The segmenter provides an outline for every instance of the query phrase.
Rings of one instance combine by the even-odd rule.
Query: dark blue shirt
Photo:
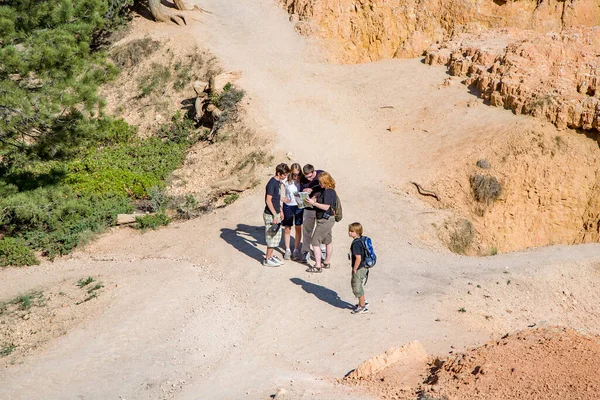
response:
[[[266,186],[265,203],[265,213],[272,214],[271,211],[267,205],[266,200],[266,196],[271,194],[272,198],[273,207],[277,214],[279,214],[281,209],[281,191],[280,193],[281,186],[281,182],[276,179],[273,176],[268,182]]]

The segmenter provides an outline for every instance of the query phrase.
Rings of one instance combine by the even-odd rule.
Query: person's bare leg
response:
[[[330,264],[331,259],[333,251],[333,247],[332,243],[326,245],[326,258],[324,262],[326,264]]]
[[[297,224],[295,227],[295,251],[300,251],[302,246],[301,244],[302,242],[302,225],[298,226]]]
[[[266,256],[265,256],[268,261],[273,255],[274,248],[272,247],[267,247],[266,254]]]
[[[365,296],[364,294],[360,297],[359,298],[359,306],[363,308],[365,307]]]
[[[285,249],[288,250],[290,249],[291,233],[291,227],[286,226],[284,232],[284,239]]]
[[[321,253],[320,246],[318,245],[314,245],[312,246],[313,250],[315,259],[315,268],[320,269],[321,267]]]

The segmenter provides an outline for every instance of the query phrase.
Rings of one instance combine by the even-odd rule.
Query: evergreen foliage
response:
[[[50,258],[70,252],[75,247],[106,227],[115,224],[117,214],[133,211],[133,200],[149,198],[150,188],[163,188],[168,174],[179,166],[190,143],[198,139],[191,122],[178,115],[161,129],[157,137],[141,139],[136,136],[136,129],[123,121],[105,116],[102,111],[104,101],[98,94],[98,87],[114,78],[118,72],[99,46],[107,35],[124,21],[123,10],[132,4],[133,0],[5,0],[0,2],[0,233],[5,236],[0,242],[0,265],[30,265],[38,262],[31,250],[37,250]],[[149,227],[168,222],[168,218],[150,222]]]

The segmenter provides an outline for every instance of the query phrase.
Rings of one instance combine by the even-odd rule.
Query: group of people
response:
[[[297,163],[290,165],[283,163],[276,166],[274,175],[267,183],[265,193],[265,206],[263,215],[267,248],[263,265],[273,267],[285,264],[274,252],[280,244],[283,234],[285,247],[283,260],[293,260],[308,264],[307,273],[321,273],[323,269],[330,269],[333,251],[332,238],[332,230],[334,226],[337,206],[336,182],[330,174],[324,171],[315,169],[313,165],[307,164],[302,167]],[[362,235],[362,226],[358,223],[349,224],[349,236],[354,239],[349,253],[353,270],[351,284],[354,294],[359,300],[352,312],[365,314],[368,310],[364,295],[364,285],[368,277],[368,270],[364,264],[365,247],[360,239]],[[294,248],[291,248],[292,227],[295,229]],[[311,251],[314,258],[314,265],[310,265]],[[302,191],[307,195],[301,196]]]

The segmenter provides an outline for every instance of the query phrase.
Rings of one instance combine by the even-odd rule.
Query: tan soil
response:
[[[600,380],[596,372],[600,366],[600,338],[595,335],[586,335],[571,329],[555,328],[520,331],[489,342],[479,347],[440,359],[433,359],[426,369],[422,363],[419,377],[407,376],[406,370],[394,364],[382,371],[359,380],[346,378],[346,384],[361,388],[381,399],[465,400],[535,400],[539,399],[552,400],[576,399],[583,400],[600,398]],[[426,383],[414,385],[417,380]]]
[[[112,58],[122,71],[118,79],[103,88],[102,94],[107,100],[107,111],[123,118],[129,123],[138,127],[138,134],[142,137],[154,136],[161,127],[169,123],[175,114],[185,115],[193,107],[196,96],[192,83],[197,80],[208,82],[209,76],[222,73],[223,69],[216,58],[191,36],[175,29],[169,36],[160,30],[150,29],[138,20],[133,23],[132,30],[125,38],[114,44],[110,52]],[[239,114],[225,125],[213,143],[200,141],[189,149],[182,167],[173,173],[168,186],[168,193],[182,203],[185,195],[192,194],[204,208],[222,205],[224,200],[218,196],[229,188],[238,188],[241,181],[249,180],[250,185],[256,181],[253,177],[256,173],[263,173],[263,167],[272,159],[272,153],[269,149],[270,138],[246,126],[245,108],[249,102],[247,95],[239,106]],[[146,95],[142,95],[143,88],[160,76],[161,67],[169,72],[169,76],[157,80],[158,84]]]
[[[15,352],[19,357],[0,357],[0,369],[7,367],[10,363],[14,363],[23,357],[40,352],[48,342],[66,334],[73,328],[94,317],[93,313],[97,310],[98,305],[105,306],[110,303],[112,289],[116,286],[95,276],[93,282],[82,287],[76,285],[81,279],[85,280],[89,276],[81,276],[77,279],[68,279],[48,287],[35,288],[19,295],[31,296],[31,307],[25,307],[17,297],[4,300],[5,304],[0,304],[0,349],[10,347],[10,352]]]
[[[410,181],[426,184],[455,169],[458,161],[479,159],[481,149],[494,138],[515,135],[531,140],[541,132],[550,139],[559,134],[568,136],[569,146],[587,148],[589,139],[572,131],[560,132],[536,119],[485,106],[461,84],[447,85],[446,68],[425,65],[419,60],[391,60],[364,65],[326,65],[310,39],[297,35],[285,12],[270,0],[207,1],[202,6],[212,12],[184,28],[137,19],[133,34],[164,36],[186,35],[217,57],[225,70],[242,70],[239,86],[248,92],[247,125],[274,140],[269,147],[275,155],[292,152],[291,159],[331,171],[344,203],[344,221],[334,227],[334,252],[331,270],[309,276],[302,265],[291,262],[280,268],[263,268],[262,185],[241,195],[235,203],[195,219],[143,234],[130,229],[114,229],[74,254],[40,266],[0,269],[0,299],[7,300],[35,288],[53,288],[92,274],[116,286],[85,305],[87,315],[64,333],[27,355],[15,350],[0,373],[0,398],[105,399],[109,398],[194,399],[264,399],[284,388],[289,399],[372,399],[377,397],[336,382],[362,361],[393,347],[418,340],[429,354],[437,355],[486,342],[490,337],[544,322],[600,334],[600,319],[597,314],[600,245],[554,246],[478,259],[451,254],[439,241],[437,227],[454,214],[421,201]],[[355,302],[349,284],[347,223],[360,220],[377,247],[379,261],[366,286],[371,313],[353,316],[348,309]],[[259,175],[264,185],[270,170]]]

